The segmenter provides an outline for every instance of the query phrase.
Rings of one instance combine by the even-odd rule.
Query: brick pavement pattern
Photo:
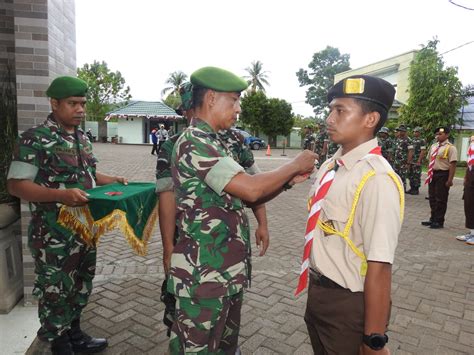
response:
[[[393,268],[392,310],[388,345],[392,354],[474,354],[474,269],[473,264],[474,248],[453,238],[465,232],[462,196],[462,180],[457,179],[449,197],[447,216],[444,229],[432,230],[419,224],[430,216],[426,187],[422,187],[419,196],[407,195],[405,217]],[[259,257],[254,243],[252,288],[245,293],[240,341],[242,354],[313,354],[303,319],[306,300],[306,291],[296,299],[293,295],[299,270],[306,216],[306,198],[310,182],[294,187],[267,204],[271,242],[265,257]],[[160,301],[160,287],[163,277],[160,234],[157,226],[146,257],[136,256],[118,231],[102,237],[99,247],[97,273],[93,295],[83,315],[83,327],[89,334],[109,338],[109,348],[102,354],[166,354],[168,342],[165,327],[162,323],[163,305]],[[106,173],[126,176],[133,181],[153,181],[156,157],[149,154],[149,146],[100,144],[95,142],[94,148],[99,160],[99,170]],[[288,157],[281,157],[281,150],[274,149],[272,157],[266,157],[263,151],[254,152],[258,164],[264,172],[281,165],[287,158],[298,154],[295,150],[287,151]],[[26,354],[50,354],[46,344],[36,340]],[[252,231],[256,225],[255,220],[251,217]]]

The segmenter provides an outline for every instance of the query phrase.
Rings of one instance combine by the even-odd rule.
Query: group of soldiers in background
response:
[[[402,181],[407,194],[418,195],[421,182],[422,163],[426,156],[427,146],[426,140],[421,137],[422,127],[414,127],[412,137],[408,137],[408,129],[405,125],[401,125],[395,129],[394,137],[390,135],[390,129],[386,127],[382,127],[377,136],[379,144],[382,150],[382,154],[400,177]],[[318,125],[319,131],[315,134],[310,126],[305,126],[304,149],[311,149],[319,155],[318,168],[326,160],[332,157],[338,149],[338,145],[330,141],[326,129],[325,122],[320,122]],[[407,180],[409,180],[410,189],[407,192]]]

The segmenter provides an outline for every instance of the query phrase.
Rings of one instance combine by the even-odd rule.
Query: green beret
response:
[[[61,76],[54,79],[46,91],[46,95],[51,98],[60,99],[76,96],[77,97],[82,97],[86,96],[88,86],[86,82],[80,79],[74,77],[66,76]]]
[[[190,77],[191,83],[195,86],[207,88],[217,91],[224,92],[240,92],[248,88],[248,83],[243,79],[228,71],[220,68],[214,67],[204,67],[195,71]]]
[[[353,98],[372,102],[376,103],[388,112],[393,102],[395,94],[395,90],[392,84],[380,78],[366,75],[354,75],[340,81],[336,84],[328,91],[327,98],[329,103],[335,98]]]

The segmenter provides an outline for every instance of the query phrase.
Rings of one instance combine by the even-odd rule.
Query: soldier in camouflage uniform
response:
[[[315,153],[304,150],[292,161],[271,172],[248,175],[233,158],[232,153],[216,132],[232,127],[240,111],[240,92],[249,86],[244,80],[225,70],[212,67],[206,67],[198,70],[191,75],[195,116],[190,125],[178,139],[173,150],[171,168],[176,197],[178,239],[173,251],[168,281],[168,291],[176,296],[176,319],[173,325],[170,340],[170,354],[196,353],[209,354],[235,354],[238,346],[243,289],[248,286],[251,271],[250,254],[250,229],[242,200],[254,203],[276,195],[284,186],[299,181],[314,168]]]
[[[408,172],[409,164],[412,160],[413,154],[413,147],[411,143],[411,139],[407,135],[407,129],[405,125],[401,125],[396,129],[397,133],[397,137],[394,143],[393,167],[395,171],[400,177],[403,183],[406,192],[406,180],[408,177]]]
[[[319,168],[321,165],[327,158],[326,156],[328,151],[329,139],[328,135],[326,131],[326,126],[324,122],[320,122],[322,123],[318,123],[319,129],[319,131],[315,139],[315,145],[314,152],[319,155],[318,156],[318,160],[317,167]]]
[[[174,187],[171,177],[171,158],[174,145],[180,135],[174,135],[167,141],[163,145],[161,150],[158,155],[156,170],[156,191],[159,195],[160,204],[159,215],[159,221],[164,251],[163,262],[165,273],[168,274],[171,255],[174,245],[177,239],[176,220],[176,209]],[[248,146],[244,144],[244,137],[236,130],[232,128],[228,130],[221,130],[218,132],[220,138],[227,146],[232,153],[234,160],[240,164],[248,174],[252,175],[261,172],[255,163],[253,154]],[[258,225],[256,232],[256,238],[257,246],[261,248],[260,252],[260,256],[264,256],[269,244],[269,235],[267,223],[266,209],[264,204],[252,207]],[[174,321],[175,305],[176,302],[174,296],[166,290],[167,283],[165,279],[162,285],[162,292],[161,299],[165,305],[163,321],[168,328],[167,335],[170,336],[171,327]],[[194,114],[192,107],[192,84],[186,83],[180,89],[180,94],[182,103],[180,107],[187,119],[188,125]]]
[[[426,142],[421,136],[422,127],[416,127],[414,130],[414,136],[412,139],[413,153],[413,157],[409,169],[410,190],[406,193],[413,195],[418,195],[421,184],[421,174],[422,170],[421,167],[424,159],[426,155]]]
[[[92,338],[80,330],[80,318],[82,310],[87,304],[91,291],[96,265],[96,247],[85,243],[81,236],[63,227],[56,222],[61,205],[80,206],[88,203],[87,194],[83,190],[115,182],[127,183],[124,178],[110,176],[96,172],[97,160],[92,152],[92,146],[87,136],[79,127],[85,111],[87,84],[80,79],[69,77],[59,77],[52,82],[46,93],[51,99],[52,112],[43,124],[25,131],[21,136],[8,175],[9,193],[30,202],[31,220],[28,231],[28,244],[34,260],[36,277],[33,293],[39,299],[38,310],[41,327],[37,334],[40,339],[50,341],[52,353],[66,355],[75,352],[87,353],[98,352],[107,347],[107,339]]]
[[[389,135],[390,131],[387,127],[382,127],[378,133],[377,137],[378,141],[378,145],[381,147],[382,155],[392,166],[393,158],[394,143],[392,139]]]

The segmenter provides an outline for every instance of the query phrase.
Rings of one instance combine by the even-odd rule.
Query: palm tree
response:
[[[265,92],[264,84],[269,86],[267,72],[263,70],[263,63],[259,61],[253,61],[250,66],[245,69],[249,74],[249,76],[245,76],[249,85],[250,92],[254,92],[258,90]]]
[[[171,73],[169,77],[165,82],[165,84],[170,84],[161,91],[161,95],[164,96],[168,91],[172,95],[179,95],[179,87],[187,81],[187,76],[184,72],[180,71],[176,71]]]

